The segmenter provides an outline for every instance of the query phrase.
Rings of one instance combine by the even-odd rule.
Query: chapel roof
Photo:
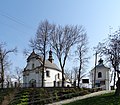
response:
[[[54,63],[49,61],[50,60],[45,60],[45,67],[48,68],[57,70],[61,72],[61,71],[58,66]],[[43,58],[44,57],[39,56],[41,55],[36,54],[34,50],[33,51],[27,59],[28,63],[31,59],[35,58],[38,59],[42,64]]]
[[[109,69],[111,68],[106,67],[103,63],[103,61],[101,57],[99,61],[98,60],[98,65],[96,65],[96,69],[104,68]],[[93,71],[95,68],[94,66]]]
[[[27,61],[29,61],[34,58],[36,58],[40,55],[37,55],[34,51],[34,49],[31,54],[28,56]]]
[[[46,60],[45,63],[45,67],[58,70],[59,71],[61,71],[58,66],[54,63],[52,63],[48,60]]]

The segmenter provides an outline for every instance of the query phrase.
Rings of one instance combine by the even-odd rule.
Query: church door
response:
[[[34,88],[32,87],[36,87],[36,80],[32,79],[29,81],[30,87]]]

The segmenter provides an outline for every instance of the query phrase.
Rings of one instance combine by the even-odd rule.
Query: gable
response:
[[[27,64],[25,68],[25,70],[34,70],[32,69],[37,68],[41,66],[42,66],[43,62],[42,63],[43,58],[40,56],[36,54],[35,54],[34,50],[27,59]],[[45,63],[45,68],[48,68],[59,71],[61,72],[61,71],[58,66],[54,63],[49,61],[50,60],[46,60]]]
[[[42,64],[43,63],[35,58],[31,59],[28,63],[27,61],[26,70],[31,70],[35,68],[40,67]],[[34,64],[34,68],[33,66]]]

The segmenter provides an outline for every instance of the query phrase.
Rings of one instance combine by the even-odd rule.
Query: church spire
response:
[[[99,61],[98,60],[99,64],[99,65],[103,64],[103,61],[101,57]]]
[[[52,63],[54,59],[53,59],[52,55],[52,51],[50,47],[49,55],[49,59],[48,60]]]

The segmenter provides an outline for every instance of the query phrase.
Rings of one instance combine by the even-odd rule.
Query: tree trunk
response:
[[[81,72],[82,66],[81,68],[82,64],[80,63],[79,71],[78,78],[78,88],[80,88],[80,80]]]
[[[42,75],[42,87],[44,87],[44,73],[45,65],[46,53],[46,39],[47,41],[46,37],[46,33],[45,35],[44,44],[44,46],[43,50],[44,48],[44,53],[43,58],[44,56],[43,61]]]
[[[65,78],[64,77],[64,68],[62,68],[62,87],[64,87]]]
[[[96,85],[96,69],[97,59],[97,55],[98,53],[96,51],[95,56],[95,62],[94,75],[94,86],[93,86],[95,89]]]
[[[4,72],[3,63],[3,59],[1,59],[1,86],[2,90],[4,86]]]
[[[116,72],[114,72],[114,86],[113,84],[115,90],[115,84],[116,80],[115,82],[116,78]]]
[[[116,96],[120,96],[120,78],[119,76],[117,83],[116,84],[116,88],[117,86],[115,93]]]

